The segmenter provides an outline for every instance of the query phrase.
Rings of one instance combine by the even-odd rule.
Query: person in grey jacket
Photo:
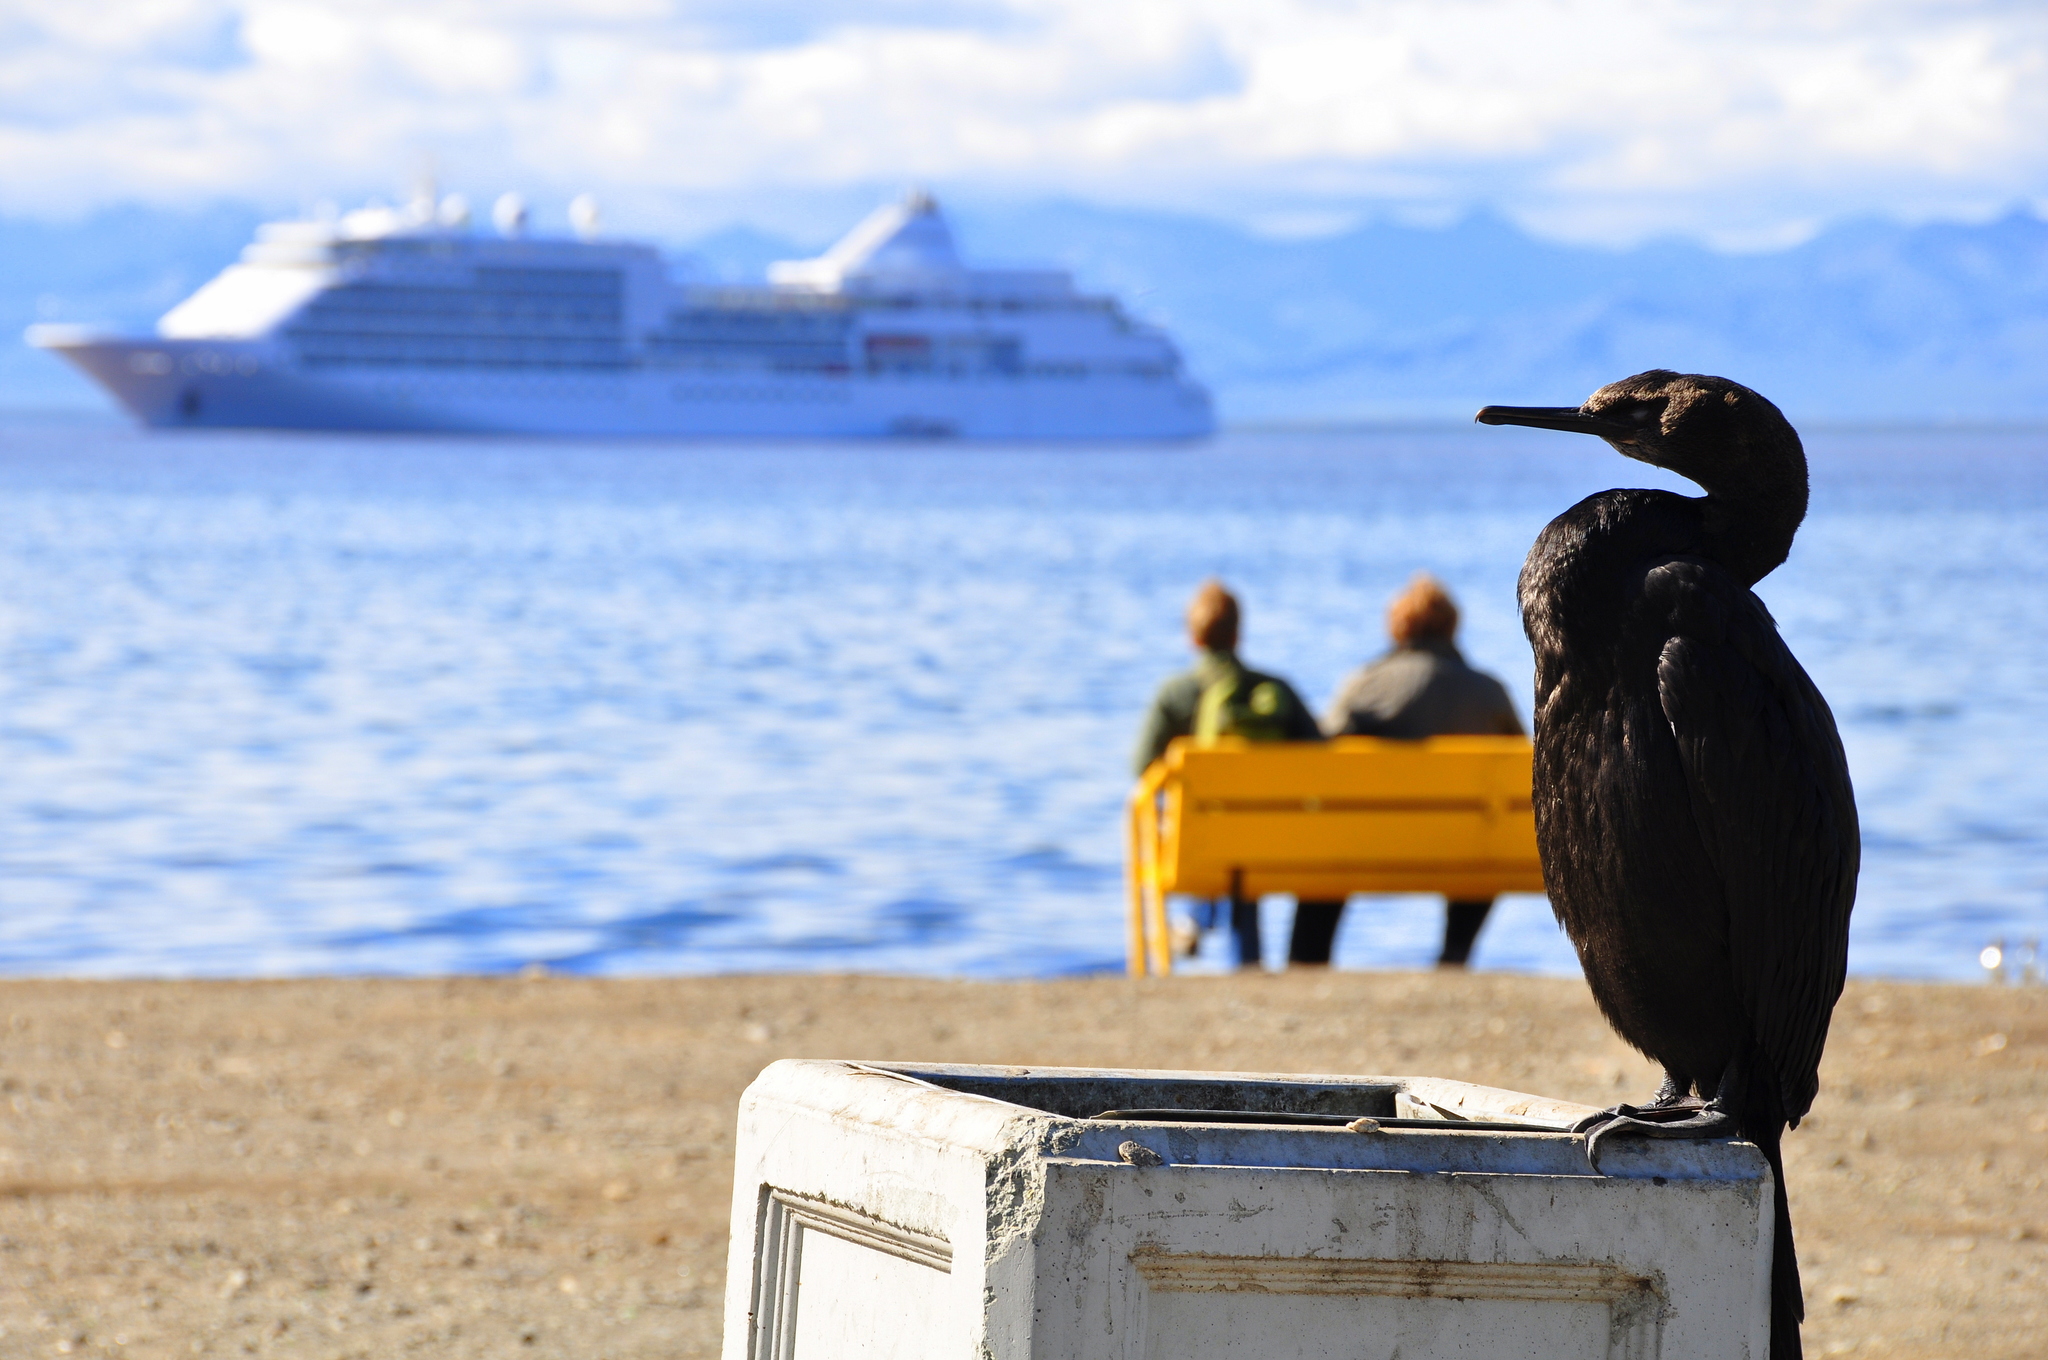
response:
[[[1442,584],[1425,573],[1418,575],[1390,605],[1387,626],[1395,647],[1353,674],[1340,686],[1321,722],[1326,736],[1362,735],[1412,740],[1437,735],[1468,734],[1520,735],[1524,728],[1505,688],[1498,679],[1468,666],[1455,644],[1458,608]],[[1290,949],[1290,962],[1327,963],[1344,903],[1338,902],[1299,903]],[[1449,902],[1438,967],[1464,967],[1493,902]]]

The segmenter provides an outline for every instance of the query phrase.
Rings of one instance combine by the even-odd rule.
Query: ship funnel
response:
[[[506,237],[516,237],[523,235],[529,216],[527,204],[521,195],[515,192],[508,192],[498,197],[492,212],[493,221],[499,232]]]
[[[821,256],[806,260],[776,262],[768,268],[772,285],[828,293],[865,289],[945,291],[959,287],[966,275],[945,219],[932,195],[916,189],[899,202],[879,208]]]
[[[593,239],[599,234],[601,223],[599,209],[595,198],[587,192],[576,196],[568,206],[568,213],[572,226],[579,238],[587,241]]]

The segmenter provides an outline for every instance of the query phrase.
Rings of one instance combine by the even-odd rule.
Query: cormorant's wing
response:
[[[1762,1055],[1776,1076],[1785,1115],[1794,1125],[1810,1106],[1832,1009],[1842,987],[1860,851],[1857,815],[1841,741],[1826,702],[1782,640],[1762,603],[1723,568],[1696,558],[1671,558],[1653,566],[1644,576],[1641,606],[1665,635],[1658,667],[1659,695],[1688,779],[1695,819],[1725,896],[1735,987]]]

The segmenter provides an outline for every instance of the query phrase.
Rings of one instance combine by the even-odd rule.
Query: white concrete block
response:
[[[785,1061],[767,1067],[740,1103],[724,1360],[1312,1360],[1735,1360],[1767,1357],[1772,1201],[1767,1163],[1748,1143],[1615,1142],[1603,1178],[1587,1169],[1582,1138],[1561,1131],[1589,1108],[1446,1080]],[[1227,1122],[1210,1113],[1323,1116],[1323,1126]],[[1353,1118],[1427,1121],[1352,1131]],[[1522,1123],[1520,1130],[1460,1128],[1473,1120]],[[1183,1111],[1167,1122],[1137,1112]]]

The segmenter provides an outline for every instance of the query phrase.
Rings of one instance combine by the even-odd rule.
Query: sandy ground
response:
[[[1503,976],[1298,973],[1282,977],[979,983],[827,976],[592,981],[552,978],[224,983],[0,982],[0,1355],[669,1358],[717,1350],[735,1099],[755,1071],[780,1056],[1446,1075],[1600,1104],[1649,1092],[1653,1071],[1609,1034],[1578,982]],[[1839,1010],[1814,1117],[1788,1141],[1788,1178],[1809,1288],[1809,1355],[2042,1357],[2048,1340],[2048,991],[1853,982]]]

